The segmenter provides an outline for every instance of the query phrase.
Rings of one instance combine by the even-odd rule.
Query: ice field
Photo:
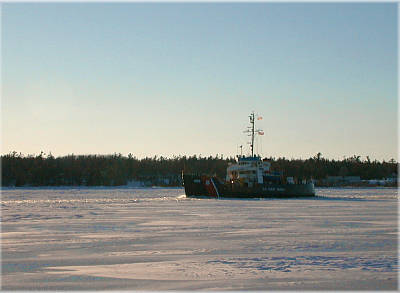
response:
[[[2,246],[2,290],[147,290],[325,290],[394,290],[398,288],[398,256],[397,252],[398,224],[397,189],[385,188],[365,188],[317,189],[318,197],[303,199],[255,199],[251,200],[186,198],[182,188],[64,188],[6,188],[2,190],[1,242]]]

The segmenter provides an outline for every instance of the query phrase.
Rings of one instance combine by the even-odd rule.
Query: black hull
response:
[[[219,197],[228,198],[283,198],[306,197],[315,196],[315,192],[313,183],[299,184],[279,184],[257,185],[253,187],[243,187],[222,183],[215,177],[187,174],[183,174],[183,179],[186,196],[203,196],[219,198]]]

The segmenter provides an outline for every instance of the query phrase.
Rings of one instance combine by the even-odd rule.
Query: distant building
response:
[[[360,176],[344,176],[343,178],[344,182],[349,183],[357,183],[361,182],[361,180]]]
[[[328,176],[324,179],[318,182],[319,185],[326,186],[343,186],[347,185],[356,186],[397,186],[398,180],[397,174],[393,173],[387,178],[377,179],[373,179],[361,180],[360,176]]]
[[[398,182],[398,178],[397,174],[393,173],[392,174],[390,177],[386,178],[386,182],[387,181],[390,183],[396,183]]]
[[[335,184],[346,184],[350,183],[352,184],[361,182],[361,180],[360,176],[326,176],[328,177],[324,180],[326,184],[332,185]]]
[[[128,181],[126,185],[129,187],[144,187],[145,185],[146,184],[142,181],[141,181],[132,180]]]
[[[328,183],[338,183],[343,181],[343,176],[327,176],[326,181]]]
[[[368,180],[368,184],[371,185],[385,185],[386,181],[385,183],[385,180],[375,179],[371,179],[373,180]]]

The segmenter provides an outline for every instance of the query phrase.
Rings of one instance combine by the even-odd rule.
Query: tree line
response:
[[[181,186],[181,172],[202,173],[218,176],[225,179],[227,165],[236,161],[233,157],[225,158],[221,155],[204,157],[198,156],[176,156],[169,158],[156,156],[139,159],[131,154],[124,156],[120,154],[104,155],[71,155],[55,157],[51,154],[46,154],[42,152],[38,155],[25,155],[15,152],[1,156],[2,172],[2,186],[115,186],[125,185],[130,181],[149,181],[157,184],[159,178],[169,178],[168,182],[163,185]],[[282,172],[286,176],[291,176],[299,178],[313,178],[317,180],[323,179],[329,176],[359,176],[363,179],[378,179],[390,177],[397,173],[398,163],[393,159],[387,162],[375,160],[371,161],[368,157],[363,161],[359,155],[339,160],[322,158],[321,152],[316,155],[308,159],[267,158],[271,163],[271,169]]]

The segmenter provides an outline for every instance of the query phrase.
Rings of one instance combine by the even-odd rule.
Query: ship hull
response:
[[[313,183],[299,184],[278,184],[258,185],[251,187],[236,186],[228,183],[223,183],[215,177],[200,175],[184,174],[183,179],[186,196],[191,197],[202,196],[220,198],[218,197],[235,198],[281,198],[306,197],[315,196],[315,192]]]

